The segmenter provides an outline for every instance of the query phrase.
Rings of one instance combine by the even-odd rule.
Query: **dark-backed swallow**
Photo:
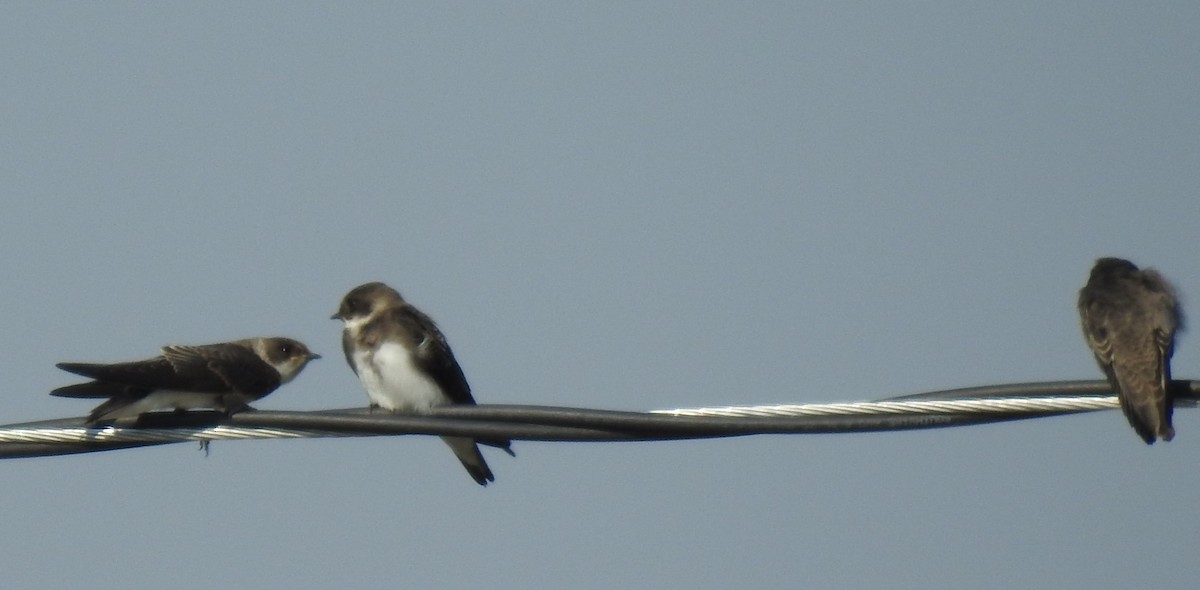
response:
[[[309,361],[320,358],[302,343],[289,338],[269,337],[198,346],[164,346],[160,356],[145,360],[110,364],[76,363],[58,363],[57,368],[93,379],[89,382],[57,388],[50,394],[55,396],[78,398],[109,398],[87,416],[87,424],[136,418],[144,413],[166,409],[183,410],[210,408],[229,414],[248,409],[249,403],[262,398],[294,378]]]
[[[337,313],[332,318],[344,321],[343,347],[347,361],[360,380],[368,395],[371,408],[382,408],[389,411],[423,413],[439,405],[475,405],[468,383],[445,338],[431,318],[404,300],[397,291],[380,282],[372,282],[354,288],[342,300]],[[495,479],[478,448],[477,442],[502,449],[515,456],[508,441],[481,441],[460,437],[442,437],[475,481],[483,486]]]
[[[1148,445],[1158,438],[1169,442],[1175,434],[1172,425],[1173,402],[1170,391],[1170,364],[1176,332],[1182,329],[1183,319],[1182,312],[1173,288],[1158,272],[1149,268],[1142,270],[1129,261],[1116,258],[1100,258],[1094,265],[1087,283],[1080,291],[1078,305],[1085,337],[1097,361],[1120,400],[1121,407],[1130,424]]]

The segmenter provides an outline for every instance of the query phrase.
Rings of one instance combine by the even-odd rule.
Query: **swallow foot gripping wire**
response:
[[[576,408],[512,405],[457,406],[437,408],[425,415],[370,413],[364,408],[307,412],[249,411],[227,416],[217,412],[200,411],[145,414],[130,427],[87,427],[81,417],[0,426],[0,458],[34,457],[84,453],[194,441],[418,435],[459,436],[480,439],[567,442],[658,441],[757,435],[874,432],[962,426],[1115,409],[1120,405],[1105,381],[1065,381],[988,386],[932,392],[861,402],[710,407],[634,412]],[[1200,397],[1200,381],[1174,381],[1171,388],[1176,407],[1195,407]]]

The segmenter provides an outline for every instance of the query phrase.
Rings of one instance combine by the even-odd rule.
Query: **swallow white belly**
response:
[[[438,385],[428,376],[416,367],[411,353],[400,344],[386,341],[373,351],[357,350],[353,355],[360,379],[372,403],[388,410],[424,411],[432,407],[448,404],[448,400]]]
[[[214,405],[219,399],[218,395],[205,393],[170,391],[155,391],[136,401],[105,414],[104,419],[118,420],[124,418],[136,417],[148,412],[169,409],[189,410],[196,409],[214,409]]]

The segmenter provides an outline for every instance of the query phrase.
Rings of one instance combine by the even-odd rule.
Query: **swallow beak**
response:
[[[314,352],[310,352],[308,356],[309,361],[310,360],[316,360],[322,358],[322,356],[321,355]]]
[[[331,320],[337,320],[341,319],[339,314],[337,313],[336,313],[331,316],[330,317]]]

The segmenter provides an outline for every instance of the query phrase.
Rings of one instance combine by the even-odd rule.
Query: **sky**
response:
[[[200,344],[261,335],[293,336],[325,356],[256,407],[299,411],[367,405],[366,395],[339,353],[341,324],[328,320],[344,293],[364,281],[386,281],[440,323],[480,402],[641,410],[735,404],[855,401],[974,385],[1102,378],[1082,338],[1074,302],[1095,258],[1117,255],[1160,270],[1176,284],[1187,310],[1200,317],[1200,6],[1195,3],[947,2],[552,3],[74,2],[10,2],[0,4],[0,305],[3,309],[1,423],[84,415],[92,405],[46,394],[73,381],[55,362],[144,359],[166,344]],[[725,587],[1048,588],[1192,588],[1198,575],[1200,411],[1179,409],[1174,442],[1146,447],[1116,411],[962,428],[890,433],[764,436],[677,443],[514,443],[517,458],[484,449],[497,481],[485,489],[475,484],[435,437],[215,442],[207,459],[192,443],[76,456],[4,461],[0,568],[10,587],[505,588]],[[1200,342],[1186,331],[1178,339],[1173,371],[1181,380],[1200,377]]]

